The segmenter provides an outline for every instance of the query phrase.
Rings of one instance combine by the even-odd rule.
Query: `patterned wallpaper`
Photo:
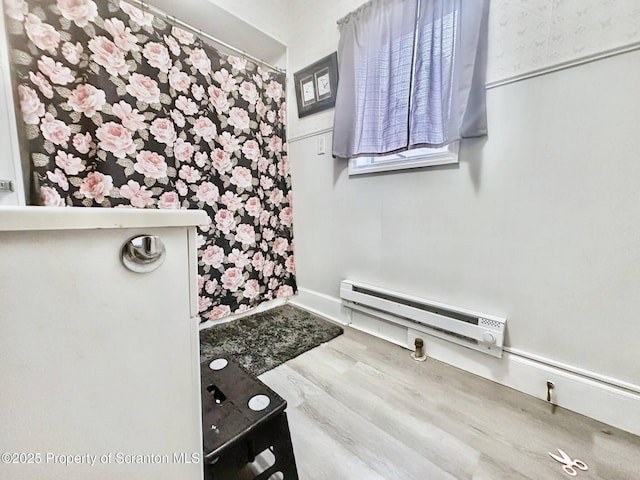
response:
[[[489,24],[489,48],[488,81],[493,82],[532,71],[640,41],[640,0],[492,0]]]

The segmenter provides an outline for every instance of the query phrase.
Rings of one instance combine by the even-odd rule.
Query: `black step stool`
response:
[[[256,476],[254,480],[267,480],[276,472],[282,472],[284,480],[298,480],[298,477],[286,414],[286,401],[245,369],[229,356],[226,355],[201,363],[201,390],[203,417],[203,443],[205,480],[234,480],[246,465],[254,461],[257,455],[269,449],[275,458],[274,464]]]

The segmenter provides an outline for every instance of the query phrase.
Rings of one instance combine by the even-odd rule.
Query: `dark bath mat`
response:
[[[218,355],[225,353],[231,354],[239,363],[252,373],[257,376],[305,352],[342,334],[342,328],[319,317],[291,305],[286,305],[209,328],[200,331],[201,362],[213,359]]]

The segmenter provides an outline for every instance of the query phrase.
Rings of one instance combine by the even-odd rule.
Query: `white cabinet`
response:
[[[201,452],[200,376],[196,284],[197,272],[194,225],[207,223],[204,212],[175,212],[104,209],[0,208],[0,452],[26,455],[9,459],[18,463],[0,463],[0,478],[16,480],[41,478],[190,480],[203,477],[198,457]],[[132,273],[123,266],[119,253],[125,241],[138,234],[157,235],[165,244],[167,255],[162,266],[149,274]]]
[[[4,26],[3,4],[0,2],[0,146],[0,181],[13,181],[13,187],[12,192],[0,187],[0,205],[25,205],[25,198],[22,167],[20,157],[19,145],[11,78],[8,48]]]

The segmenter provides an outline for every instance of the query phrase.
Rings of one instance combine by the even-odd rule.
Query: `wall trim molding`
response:
[[[552,381],[555,386],[551,396],[553,404],[640,436],[640,393],[636,390],[637,386],[626,382],[512,348],[506,348],[502,358],[495,358],[436,337],[351,310],[342,306],[340,299],[308,289],[300,288],[299,295],[290,299],[290,303],[335,322],[352,327],[408,349],[412,346],[416,335],[424,339],[426,353],[430,357],[508,387],[546,401],[546,381]]]
[[[318,130],[316,130],[308,133],[302,134],[289,138],[287,138],[287,142],[288,144],[292,143],[319,135],[328,133],[333,131],[333,126]]]
[[[615,56],[640,50],[640,42],[635,42],[630,44],[587,55],[574,59],[555,64],[501,79],[489,82],[485,85],[487,90],[503,86],[536,77],[560,71],[593,62]]]

